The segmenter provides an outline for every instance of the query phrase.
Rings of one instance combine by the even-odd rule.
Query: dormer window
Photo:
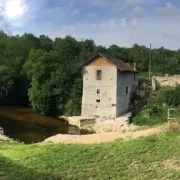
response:
[[[96,73],[96,79],[98,80],[102,80],[102,71],[101,70],[97,70]]]

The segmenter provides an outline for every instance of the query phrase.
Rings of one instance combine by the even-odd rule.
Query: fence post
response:
[[[174,109],[176,108],[172,109],[168,109],[168,118],[167,116],[169,126],[171,130],[171,120],[176,120],[177,119],[178,120],[179,116],[178,118],[178,114],[176,115],[177,117],[172,117],[171,119],[170,115],[170,111],[174,111],[178,110],[176,111],[180,110],[180,109]]]
[[[169,128],[171,129],[170,116],[170,109],[168,109],[168,120]]]

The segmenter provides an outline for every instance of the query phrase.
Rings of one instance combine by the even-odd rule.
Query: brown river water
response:
[[[43,141],[47,138],[54,135],[59,134],[71,134],[73,135],[81,133],[82,135],[83,133],[84,132],[80,132],[79,128],[74,126],[71,126],[66,122],[62,120],[55,117],[44,116],[37,112],[29,108],[19,107],[0,107],[0,125],[4,130],[4,134],[11,138],[12,138],[21,142],[28,143],[35,143]],[[88,134],[88,132],[84,133],[84,134]]]

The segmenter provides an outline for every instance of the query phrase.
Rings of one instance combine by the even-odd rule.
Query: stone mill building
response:
[[[138,83],[138,74],[135,65],[132,67],[128,64],[119,59],[114,58],[106,55],[101,54],[97,54],[87,61],[84,66],[83,71],[83,90],[82,105],[82,109],[81,116],[86,117],[115,118],[120,116],[126,113],[130,110],[130,104],[131,106],[130,100],[131,94],[136,90]]]

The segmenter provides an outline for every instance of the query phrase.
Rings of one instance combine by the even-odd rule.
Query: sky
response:
[[[151,43],[153,48],[163,47],[176,50],[176,49],[180,49],[180,0],[101,0],[0,0],[0,29],[12,35],[27,33],[32,33],[37,36],[44,34],[54,39],[56,37],[64,37],[69,34],[79,40],[89,39],[93,39],[97,45],[102,45],[107,47],[113,44],[125,47],[130,47],[135,43],[142,45],[149,46]]]

